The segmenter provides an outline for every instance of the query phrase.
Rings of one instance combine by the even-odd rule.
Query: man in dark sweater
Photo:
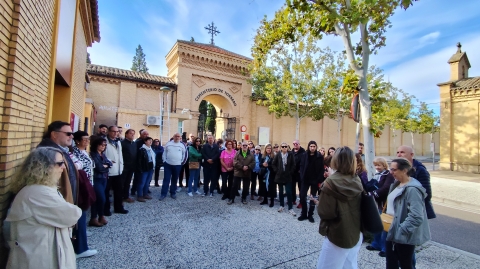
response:
[[[300,193],[301,187],[300,172],[300,159],[301,155],[305,153],[305,149],[304,148],[300,146],[300,144],[299,140],[294,140],[293,143],[293,149],[292,151],[294,155],[295,163],[295,170],[292,177],[292,201],[295,206],[296,202],[296,198],[297,200],[296,191],[296,186],[298,183],[298,189]],[[301,204],[298,204],[297,208],[301,208]]]
[[[150,136],[147,130],[141,129],[139,132],[140,136],[135,141],[135,143],[137,150],[139,149],[145,144],[144,139]],[[131,195],[134,196],[135,196],[136,192],[136,187],[141,177],[141,172],[137,171],[134,171],[134,177],[131,190]]]
[[[134,143],[135,130],[131,129],[128,129],[125,134],[125,139],[121,141],[122,150],[124,167],[122,175],[124,184],[123,193],[123,198],[125,202],[131,203],[135,200],[129,197],[130,186],[135,169],[136,162],[137,156],[137,150],[138,150],[136,141]],[[135,184],[134,186],[132,189],[135,189]]]
[[[202,163],[203,167],[204,175],[204,194],[201,196],[207,196],[210,190],[210,196],[213,197],[213,192],[216,187],[215,185],[218,177],[216,177],[217,172],[218,168],[218,164],[220,155],[218,144],[214,143],[214,139],[212,135],[208,135],[207,141],[208,143],[203,146],[201,151],[204,162]],[[210,183],[210,188],[208,187]]]
[[[315,207],[315,203],[310,199],[310,205],[307,216],[307,195],[309,188],[311,196],[315,196],[318,192],[319,184],[324,181],[324,169],[323,156],[317,150],[317,143],[314,141],[310,141],[308,145],[308,151],[300,156],[300,177],[301,183],[300,198],[300,202],[302,209],[301,216],[297,219],[300,221],[306,220],[308,218],[310,222],[314,222],[313,214]]]

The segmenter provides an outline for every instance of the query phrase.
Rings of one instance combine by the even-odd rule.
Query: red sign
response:
[[[247,127],[244,125],[243,124],[240,128],[241,133],[242,132],[246,132],[247,131]]]

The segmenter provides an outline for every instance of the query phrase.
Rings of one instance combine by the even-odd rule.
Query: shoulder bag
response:
[[[393,221],[393,216],[388,214],[386,214],[386,208],[387,202],[385,202],[382,212],[382,213],[380,216],[383,226],[383,230],[386,232],[388,232]]]
[[[364,190],[361,194],[361,221],[363,229],[371,233],[379,233],[384,229],[378,211],[377,205],[373,197],[368,195]]]

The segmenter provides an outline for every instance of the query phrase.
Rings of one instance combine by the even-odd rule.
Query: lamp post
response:
[[[160,116],[161,120],[160,129],[160,138],[161,144],[163,141],[163,136],[162,138],[163,132],[164,122],[163,118],[164,114],[164,95],[169,93],[172,90],[168,87],[164,86],[160,88],[161,93],[160,98]]]

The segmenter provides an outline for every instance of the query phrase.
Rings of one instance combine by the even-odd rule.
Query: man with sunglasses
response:
[[[77,169],[69,154],[69,148],[72,144],[73,133],[69,123],[61,121],[54,121],[48,125],[46,133],[44,135],[42,140],[38,146],[38,148],[43,147],[51,147],[60,149],[62,153],[65,167],[62,173],[60,181],[66,182],[67,180],[70,183],[71,195],[76,206],[78,202],[77,197],[78,182],[77,173]],[[76,251],[80,251],[79,242],[86,242],[86,214],[84,210],[78,221],[76,227],[73,232],[73,236],[77,238],[76,242],[73,244]],[[77,253],[77,258],[82,258],[92,256],[98,253],[93,249],[87,249],[81,253]],[[70,191],[59,189],[64,198],[68,201]],[[63,164],[63,160],[62,163],[57,161],[57,165],[62,166]],[[64,185],[61,182],[60,185]]]
[[[294,140],[293,143],[293,148],[292,152],[294,156],[295,162],[295,170],[292,177],[292,200],[294,205],[296,204],[296,200],[297,198],[296,193],[296,189],[298,183],[298,189],[300,193],[301,188],[300,169],[300,162],[302,154],[306,152],[304,148],[300,146],[300,144],[299,140]],[[297,208],[301,208],[303,204],[299,203],[297,207]]]

